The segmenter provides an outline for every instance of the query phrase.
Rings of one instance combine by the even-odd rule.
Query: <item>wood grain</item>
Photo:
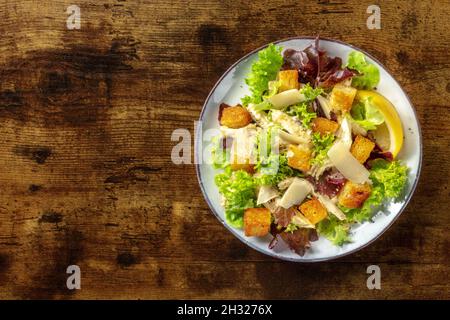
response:
[[[52,299],[221,298],[415,299],[450,298],[449,271],[449,221],[450,74],[450,4],[446,1],[381,1],[382,30],[366,30],[367,8],[373,1],[159,1],[12,1],[0,0],[0,299]],[[410,96],[419,116],[423,131],[424,153],[422,176],[413,200],[397,222],[376,242],[360,252],[332,262],[309,265],[288,263],[272,259],[252,250],[233,237],[210,212],[198,187],[194,165],[173,165],[170,159],[172,146],[171,133],[176,127],[192,130],[208,92],[227,67],[246,53],[268,42],[292,36],[316,34],[345,41],[371,52],[393,73]],[[66,266],[78,264],[82,271],[82,289],[71,291],[66,288]],[[380,265],[382,272],[382,290],[366,289],[366,267],[372,264]],[[65,10],[74,2],[81,7],[81,30],[67,30]]]

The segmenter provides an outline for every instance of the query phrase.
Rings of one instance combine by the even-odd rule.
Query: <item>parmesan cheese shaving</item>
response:
[[[327,154],[330,160],[333,164],[342,174],[345,178],[355,183],[364,183],[369,181],[369,177],[370,173],[350,152],[347,147],[343,142],[339,141],[334,144],[329,150]]]
[[[284,194],[279,203],[280,206],[286,209],[290,208],[294,205],[299,204],[304,200],[307,195],[313,191],[311,184],[307,180],[298,178],[294,178],[293,182],[290,185]]]
[[[261,186],[258,193],[257,204],[258,205],[263,204],[277,197],[278,196],[278,192],[277,191],[274,187],[266,185],[262,186]]]
[[[300,91],[296,89],[292,89],[290,90],[284,91],[273,96],[267,99],[272,104],[274,108],[279,109],[285,108],[285,107],[296,104],[305,100],[305,96],[299,92]]]

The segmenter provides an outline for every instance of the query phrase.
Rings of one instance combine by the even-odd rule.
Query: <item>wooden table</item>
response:
[[[381,30],[368,30],[366,8],[374,1],[209,1],[88,1],[14,1],[0,0],[0,298],[94,299],[99,298],[255,298],[343,299],[378,298],[450,298],[449,271],[449,224],[450,64],[449,1],[409,2],[381,2]],[[417,110],[423,131],[424,155],[422,174],[415,196],[398,221],[376,242],[360,252],[328,263],[298,264],[275,260],[250,249],[227,231],[211,213],[201,194],[193,165],[174,165],[170,158],[172,147],[171,134],[176,127],[192,130],[207,94],[224,71],[244,54],[270,41],[298,35],[318,35],[342,40],[367,50],[387,66],[410,96]],[[368,290],[366,268],[373,264],[380,265],[382,274],[382,290]],[[68,290],[66,269],[71,263],[81,267],[81,290]],[[81,30],[68,30],[66,7],[77,4],[81,10]]]

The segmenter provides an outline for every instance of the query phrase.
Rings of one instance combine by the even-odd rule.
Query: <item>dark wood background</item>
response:
[[[0,0],[0,298],[94,299],[99,298],[298,298],[302,299],[419,298],[450,298],[449,269],[449,229],[450,59],[450,3],[446,1],[224,1],[84,1],[14,1]],[[277,261],[248,248],[226,230],[211,213],[201,194],[193,165],[175,165],[171,163],[171,132],[178,127],[192,130],[208,92],[221,75],[232,63],[251,50],[274,40],[299,35],[318,35],[342,40],[367,50],[388,67],[410,96],[417,110],[423,130],[424,154],[422,177],[411,203],[399,219],[378,241],[356,254],[327,263],[299,264]],[[381,4],[382,30],[366,29],[367,7],[373,2]],[[81,290],[69,291],[66,287],[66,266],[78,264],[82,271]],[[382,290],[366,289],[366,267],[378,263],[382,272]],[[81,7],[81,30],[66,30],[66,7],[75,3]]]

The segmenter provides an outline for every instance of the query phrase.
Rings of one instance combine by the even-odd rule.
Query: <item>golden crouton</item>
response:
[[[310,163],[312,151],[307,148],[293,145],[289,145],[288,151],[287,153],[288,165],[293,168],[297,169],[301,171],[306,172],[310,169]]]
[[[357,184],[350,181],[347,181],[342,189],[339,194],[338,199],[339,204],[347,208],[358,208],[362,206],[366,199],[370,196],[371,192],[371,187],[368,183],[362,184]]]
[[[262,237],[268,234],[270,229],[271,221],[271,215],[270,211],[266,208],[247,208],[244,213],[244,231],[246,236],[251,236]]]
[[[233,143],[232,147],[231,158],[231,169],[234,171],[243,170],[251,174],[255,172],[254,164],[255,164],[253,160],[251,162],[250,155],[251,154],[244,155],[238,151],[240,150],[239,149],[236,144]]]
[[[236,129],[247,126],[252,120],[250,113],[246,109],[239,105],[235,105],[237,106],[223,108],[221,112],[220,124],[227,127]]]
[[[360,135],[357,135],[351,147],[351,152],[354,157],[361,163],[362,163],[366,162],[375,146],[375,143],[369,139],[366,138]]]
[[[331,133],[335,133],[339,126],[337,122],[329,120],[325,118],[319,117],[312,119],[312,128],[313,132],[318,132],[322,135],[325,135]]]
[[[299,89],[298,72],[297,70],[284,70],[278,72],[278,79],[280,83],[279,92],[281,92],[292,89]]]
[[[357,92],[355,88],[338,84],[338,85],[334,86],[331,93],[330,98],[330,104],[333,110],[337,111],[341,111],[343,113],[348,112],[352,107],[353,101]]]
[[[315,199],[309,200],[307,201],[302,204],[301,204],[299,208],[301,212],[311,223],[311,224],[315,224],[327,217],[327,212],[326,208],[322,205],[318,199],[314,198]]]
[[[247,163],[231,163],[231,170],[235,171],[242,170],[243,170],[250,174],[254,174],[255,171],[254,166],[254,165]]]

